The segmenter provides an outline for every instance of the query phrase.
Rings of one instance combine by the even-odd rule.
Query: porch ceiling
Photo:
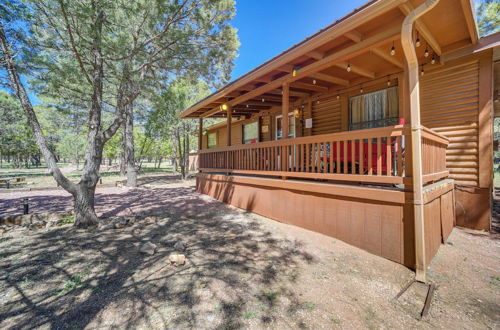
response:
[[[400,39],[401,24],[405,16],[414,8],[421,4],[425,0],[373,0],[327,27],[234,81],[181,113],[180,118],[217,117],[226,117],[226,112],[222,110],[222,103],[232,107],[234,116],[253,116],[276,107],[281,107],[282,98],[281,89],[283,83],[289,84],[290,92],[290,104],[319,94],[338,91],[353,85],[384,77],[389,74],[402,71],[404,60]],[[416,50],[420,63],[428,65],[433,54],[438,63],[441,56],[478,42],[471,0],[441,0],[436,7],[417,22],[416,27],[422,45]],[[393,44],[397,53],[391,57],[390,52]],[[424,57],[426,48],[431,55]],[[347,71],[348,64],[352,70]]]

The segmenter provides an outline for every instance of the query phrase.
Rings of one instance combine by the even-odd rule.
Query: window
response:
[[[243,126],[243,143],[245,144],[254,143],[258,142],[259,129],[258,128],[258,121],[244,125]]]
[[[349,101],[350,119],[350,130],[354,130],[371,128],[388,126],[397,124],[399,115],[398,110],[398,100],[397,87],[393,87],[357,96],[351,97]]]
[[[212,148],[217,146],[217,133],[215,132],[208,134],[208,148]]]
[[[288,138],[292,138],[295,137],[295,119],[293,115],[293,113],[289,113],[288,118],[288,127],[289,131]],[[282,115],[278,115],[280,116],[276,116],[276,140],[278,140],[282,138]]]

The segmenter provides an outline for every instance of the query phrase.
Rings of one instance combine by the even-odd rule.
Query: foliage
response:
[[[477,7],[477,20],[479,32],[480,36],[484,36],[488,35],[493,34],[500,31],[500,1],[496,0],[483,0]]]
[[[8,157],[19,166],[20,160],[26,159],[35,154],[38,154],[38,149],[34,141],[31,131],[27,125],[24,115],[18,101],[13,97],[2,91],[0,91],[0,128],[0,152],[3,157]]]

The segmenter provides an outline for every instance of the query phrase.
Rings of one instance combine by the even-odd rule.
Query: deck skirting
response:
[[[331,236],[374,254],[413,268],[415,263],[414,240],[413,207],[411,203],[411,195],[401,190],[292,180],[198,173],[196,183],[197,191],[234,206],[281,222],[294,225]],[[429,189],[426,207],[427,221],[426,237],[427,259],[432,259],[441,243],[449,234],[453,225],[453,186],[443,181],[442,185]]]

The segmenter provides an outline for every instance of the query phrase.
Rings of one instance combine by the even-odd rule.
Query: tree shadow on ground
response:
[[[262,228],[262,224],[252,216],[213,200],[193,193],[193,189],[184,187],[171,190],[136,190],[131,209],[143,210],[141,215],[152,212],[162,214],[152,219],[139,221],[133,226],[122,229],[99,231],[79,230],[66,226],[46,231],[17,233],[15,238],[0,242],[0,290],[0,327],[18,329],[47,327],[55,329],[92,327],[145,328],[238,328],[251,321],[264,326],[280,315],[282,309],[292,314],[295,305],[301,306],[300,299],[287,290],[283,283],[293,283],[297,277],[297,264],[313,262],[312,257],[301,250],[299,243],[276,237]],[[171,266],[167,258],[174,251],[173,246],[179,240],[187,244],[186,255],[188,259],[186,265],[177,267]],[[102,196],[106,205],[116,205],[101,211],[107,216],[125,213],[118,200],[123,200],[122,194]],[[145,242],[152,242],[159,247],[152,257],[139,253],[139,247]]]

